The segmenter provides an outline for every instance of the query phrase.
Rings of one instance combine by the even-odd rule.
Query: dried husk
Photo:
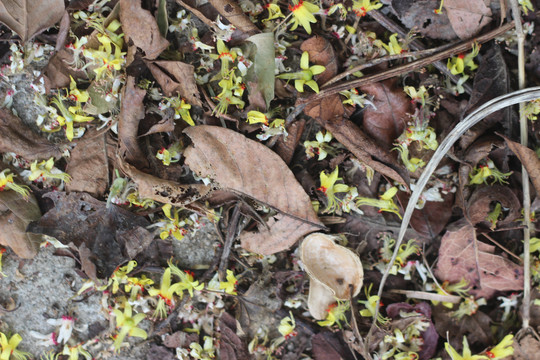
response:
[[[308,308],[313,317],[317,319],[324,319],[326,316],[326,309],[337,300],[348,300],[351,296],[351,291],[354,298],[359,293],[363,283],[363,270],[361,262],[358,256],[353,252],[345,247],[335,244],[333,236],[320,233],[313,233],[306,237],[303,242],[300,249],[300,257],[306,271],[310,277],[310,286],[308,302]]]

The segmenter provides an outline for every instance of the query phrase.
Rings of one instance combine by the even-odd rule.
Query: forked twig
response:
[[[422,174],[418,180],[415,188],[412,193],[405,211],[396,243],[394,252],[392,257],[388,264],[381,280],[377,295],[381,298],[385,283],[389,275],[392,266],[396,260],[399,248],[403,241],[415,207],[429,179],[445,155],[462,135],[468,130],[489,115],[506,107],[528,101],[534,100],[540,98],[540,87],[534,87],[516,91],[500,96],[485,103],[460,122],[455,127],[442,142],[425,168]],[[376,320],[380,310],[380,304],[378,301],[373,319],[373,322],[368,335],[368,340],[376,326]]]

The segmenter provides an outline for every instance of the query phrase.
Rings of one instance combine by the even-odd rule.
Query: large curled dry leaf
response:
[[[76,147],[71,151],[71,155],[67,164],[66,171],[73,178],[66,186],[66,191],[87,192],[97,198],[102,197],[107,190],[108,184],[108,162],[104,135],[96,138],[83,138],[76,143]]]
[[[473,289],[469,292],[477,297],[491,298],[497,291],[523,290],[523,268],[500,255],[495,255],[493,246],[478,241],[475,237],[475,231],[472,225],[463,220],[450,225],[447,232],[442,238],[439,253],[439,258],[435,274],[440,280],[456,283],[465,278]],[[474,247],[474,241],[476,241],[478,250],[478,261],[477,263]]]
[[[201,184],[179,184],[175,182],[158,178],[140,171],[134,167],[118,159],[117,163],[120,169],[132,179],[137,185],[138,191],[141,197],[150,199],[175,206],[184,206],[208,195],[215,188]]]
[[[444,3],[444,9],[445,9],[449,20],[455,33],[463,40],[471,38],[477,34],[483,27],[491,22],[491,9],[486,4],[484,0],[446,0]]]
[[[263,145],[229,129],[212,126],[202,125],[188,128],[184,131],[190,138],[193,144],[187,148],[184,154],[186,163],[199,177],[208,177],[222,188],[242,195],[246,195],[279,211],[279,215],[270,219],[267,230],[256,233],[243,233],[242,244],[248,250],[263,254],[270,254],[284,250],[291,246],[304,235],[324,227],[313,209],[310,199],[287,166],[279,156]]]
[[[390,148],[404,130],[409,119],[414,110],[412,103],[401,87],[396,87],[394,78],[382,82],[365,85],[359,88],[365,93],[373,97],[373,102],[375,106],[367,106],[364,111],[363,127],[367,135],[373,138],[377,144],[384,144],[386,148]]]
[[[169,43],[161,34],[156,20],[150,12],[141,7],[141,0],[120,0],[120,20],[122,24],[122,28],[127,38],[133,41],[136,46],[144,51],[147,59],[151,60],[155,59],[168,47]]]
[[[9,247],[21,258],[33,258],[37,253],[39,246],[41,236],[33,234],[27,233],[26,229],[29,223],[37,220],[41,217],[41,213],[35,197],[30,193],[28,199],[24,199],[22,195],[10,190],[0,191],[0,244]]]
[[[300,257],[306,271],[310,277],[310,286],[308,302],[309,311],[315,319],[324,319],[326,316],[326,311],[330,305],[334,303],[336,298],[342,300],[347,300],[355,296],[359,293],[363,283],[363,269],[359,257],[354,252],[340,245],[335,244],[333,236],[320,233],[313,233],[306,237],[303,241],[300,248]]]
[[[38,33],[56,24],[61,19],[64,12],[64,0],[0,0],[0,22],[2,22],[19,35],[24,43]]]
[[[507,144],[510,149],[519,159],[523,165],[526,169],[532,182],[537,194],[540,194],[540,160],[537,155],[536,152],[516,142],[512,141],[505,137],[504,138]]]
[[[13,115],[8,109],[0,108],[0,152],[13,152],[27,160],[31,161],[49,158],[50,157],[60,158],[63,155],[61,149],[56,145],[51,143],[28,128],[18,117]]]
[[[520,213],[521,205],[519,200],[512,190],[506,186],[494,185],[496,186],[482,186],[475,189],[468,201],[467,210],[471,222],[475,225],[484,222],[488,226],[492,226],[487,222],[487,217],[497,202],[501,204],[502,208],[509,210],[504,212],[504,218],[497,222],[497,227],[500,227],[510,223],[518,219],[521,215]]]
[[[190,104],[200,106],[202,106],[200,96],[194,76],[195,72],[194,66],[178,61],[161,61],[146,62],[146,63],[152,74],[161,87],[165,95],[169,97],[179,94]]]
[[[140,148],[137,139],[139,122],[145,117],[145,111],[143,101],[146,94],[145,90],[141,89],[136,85],[134,77],[128,76],[127,80],[122,92],[122,101],[120,110],[118,128],[118,134],[120,146],[120,151],[124,153],[128,161],[139,168],[144,169],[148,167],[148,162],[144,154]]]

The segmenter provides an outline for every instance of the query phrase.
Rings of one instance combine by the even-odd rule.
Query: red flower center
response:
[[[291,6],[290,4],[289,6],[289,10],[293,12],[297,10],[301,7],[303,6],[303,0],[300,0],[297,5]]]

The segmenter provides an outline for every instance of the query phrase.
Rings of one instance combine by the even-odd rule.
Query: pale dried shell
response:
[[[353,297],[359,293],[363,283],[363,270],[361,262],[358,256],[350,250],[340,245],[334,244],[334,237],[330,235],[319,233],[313,233],[306,237],[303,242],[300,249],[300,257],[306,271],[310,277],[310,290],[308,304],[310,312],[314,318],[321,319],[326,317],[325,311],[336,299],[347,300],[351,297],[351,287]]]

